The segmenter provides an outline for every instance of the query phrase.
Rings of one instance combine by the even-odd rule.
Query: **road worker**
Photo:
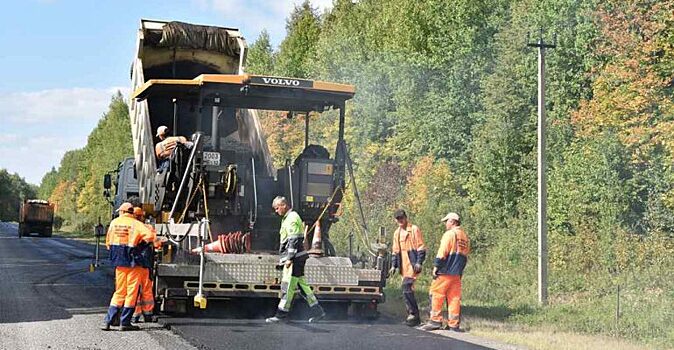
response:
[[[120,330],[124,331],[140,329],[130,323],[136,303],[140,286],[140,282],[147,278],[148,269],[138,266],[133,257],[133,250],[142,242],[153,242],[153,233],[133,216],[133,207],[131,203],[125,202],[118,207],[119,216],[111,221],[106,237],[106,245],[110,252],[111,265],[115,267],[115,291],[111,299],[109,310],[105,317],[102,329],[109,330],[112,322],[116,315],[121,312],[120,321]]]
[[[193,142],[189,141],[183,136],[168,136],[168,127],[163,125],[157,128],[156,136],[160,139],[160,142],[155,145],[155,153],[157,158],[159,162],[158,168],[162,170],[168,167],[169,159],[173,152],[176,148],[178,144],[182,144],[189,148],[193,147]]]
[[[292,305],[296,288],[309,305],[314,316],[309,318],[309,322],[316,322],[326,316],[325,313],[309,285],[306,281],[304,275],[304,270],[306,261],[309,257],[304,248],[303,242],[304,238],[304,225],[298,213],[291,208],[286,198],[279,196],[274,199],[272,205],[273,209],[279,216],[283,217],[280,230],[280,250],[281,257],[279,263],[283,270],[281,284],[281,297],[275,317],[266,318],[266,323],[275,323],[287,319],[289,313]]]
[[[414,284],[418,276],[421,272],[423,263],[426,256],[426,249],[421,231],[417,226],[410,223],[405,210],[399,209],[394,212],[394,217],[398,225],[393,235],[392,250],[392,264],[389,274],[389,278],[398,272],[402,273],[402,286],[403,298],[408,315],[404,323],[411,327],[419,325],[420,321],[418,305],[414,293]]]
[[[468,238],[461,226],[461,221],[458,214],[450,212],[440,221],[445,223],[446,231],[443,235],[433,265],[433,281],[429,290],[431,305],[430,320],[419,329],[426,330],[436,330],[442,328],[443,318],[442,312],[443,304],[447,301],[448,316],[447,323],[447,329],[456,331],[460,331],[461,280],[470,250],[470,243]]]
[[[147,278],[140,281],[140,293],[131,322],[138,323],[142,314],[144,322],[155,322],[154,311],[154,301],[152,275],[152,270],[154,263],[154,250],[160,243],[156,238],[156,231],[152,225],[145,224],[152,234],[152,242],[142,241],[134,250],[132,254],[136,264],[148,270]],[[145,211],[140,207],[134,207],[133,212],[136,219],[142,223],[145,221]]]

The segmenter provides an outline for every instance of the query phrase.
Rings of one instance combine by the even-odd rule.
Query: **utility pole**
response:
[[[545,113],[545,50],[555,48],[556,46],[556,34],[552,43],[545,43],[543,36],[543,29],[539,29],[539,37],[537,42],[530,42],[529,33],[527,36],[527,47],[538,47],[538,108],[537,147],[538,203],[538,213],[537,217],[538,231],[538,299],[540,305],[547,305],[548,301],[548,273],[547,269],[548,261],[547,236],[547,218],[546,213],[547,189],[546,182],[545,129],[546,124]]]

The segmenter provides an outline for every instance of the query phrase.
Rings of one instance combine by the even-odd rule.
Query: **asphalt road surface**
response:
[[[473,350],[490,348],[443,336],[443,332],[427,333],[410,328],[386,317],[374,322],[347,320],[329,320],[316,324],[298,322],[270,325],[265,324],[263,318],[244,319],[204,316],[196,318],[176,318],[162,317],[159,323],[139,325],[143,328],[136,332],[103,331],[99,329],[114,286],[112,268],[104,265],[90,273],[89,266],[92,261],[93,245],[56,236],[52,238],[28,237],[18,238],[16,224],[0,222],[0,349],[260,349],[369,349],[440,349]],[[217,310],[210,310],[216,314],[225,313]],[[209,303],[209,309],[219,305]]]

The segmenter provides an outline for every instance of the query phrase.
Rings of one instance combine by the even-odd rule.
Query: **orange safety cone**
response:
[[[205,252],[212,253],[224,253],[225,249],[223,243],[223,235],[219,236],[217,240],[204,246]],[[201,247],[197,247],[197,248],[192,249],[192,253],[200,253],[201,251]]]
[[[312,243],[312,247],[310,251],[308,253],[313,256],[321,256],[325,253],[324,252],[322,248],[322,241],[320,225],[320,221],[317,221],[315,226]]]

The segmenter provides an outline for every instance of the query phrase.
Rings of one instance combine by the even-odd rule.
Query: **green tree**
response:
[[[17,221],[20,203],[25,199],[35,198],[37,189],[35,186],[28,183],[16,173],[10,174],[6,169],[0,169],[0,221]]]
[[[52,167],[50,171],[45,174],[42,179],[38,189],[38,194],[39,198],[44,200],[48,200],[50,195],[51,195],[58,183],[58,176],[59,174],[55,167]]]
[[[66,229],[75,230],[89,230],[100,218],[105,219],[109,214],[109,206],[102,194],[103,190],[102,181],[104,174],[116,168],[117,164],[126,157],[132,155],[131,131],[128,113],[128,105],[119,91],[112,98],[107,112],[103,115],[98,124],[90,134],[84,148],[67,152],[62,159],[58,170],[53,169],[43,177],[40,189],[40,193],[43,198],[48,198],[57,204],[57,214]]]
[[[309,0],[305,0],[301,5],[295,7],[288,20],[286,26],[287,35],[280,45],[280,49],[276,59],[276,74],[293,77],[304,78],[308,78],[311,70],[308,64],[311,57],[315,55],[315,47],[321,31],[320,19],[316,9],[311,6]]]
[[[266,29],[263,29],[258,38],[250,47],[248,53],[247,58],[246,71],[250,73],[264,75],[272,74],[274,70],[274,53],[270,41],[269,35]]]

